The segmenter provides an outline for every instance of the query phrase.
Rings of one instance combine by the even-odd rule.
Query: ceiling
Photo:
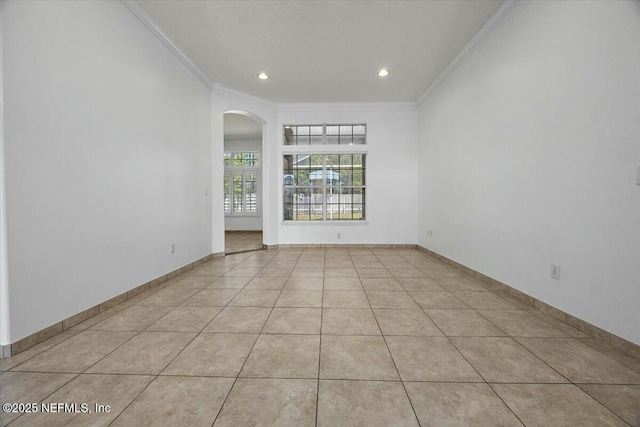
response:
[[[369,102],[416,101],[486,22],[501,4],[503,0],[392,1],[197,1],[139,0],[139,4],[156,22],[169,38],[189,56],[214,83],[277,103],[296,102]],[[377,77],[377,71],[385,66],[392,72],[387,78]],[[260,72],[266,72],[271,78],[263,81],[255,77]]]
[[[224,116],[224,140],[260,140],[262,136],[262,125],[252,118],[240,114],[230,113],[226,113]]]

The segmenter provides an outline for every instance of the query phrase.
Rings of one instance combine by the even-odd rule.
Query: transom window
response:
[[[259,161],[259,156],[258,152],[225,152],[224,157],[225,172],[224,175],[224,210],[226,216],[254,216],[259,214],[258,207]]]
[[[284,198],[283,202],[284,220],[305,221],[365,220],[365,190],[366,154],[362,153],[350,154],[287,154],[283,155],[284,173]]]
[[[316,125],[286,125],[284,128],[284,145],[361,145],[366,144],[366,124],[318,124]]]

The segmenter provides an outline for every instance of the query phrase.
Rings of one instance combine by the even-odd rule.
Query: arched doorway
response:
[[[223,183],[224,205],[225,254],[228,254],[263,249],[263,185],[263,121],[258,117],[243,111],[226,111],[224,115],[224,148],[223,153],[224,176]]]

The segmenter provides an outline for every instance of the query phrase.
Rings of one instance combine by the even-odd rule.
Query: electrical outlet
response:
[[[560,277],[561,269],[560,265],[551,264],[550,274],[552,279],[560,280]]]
[[[170,246],[170,253],[173,253],[171,254],[175,253],[175,245],[173,242]]]
[[[433,236],[432,232],[433,234],[432,230],[427,230],[427,237],[431,238]]]
[[[339,231],[337,234],[337,238],[340,239],[341,239],[341,234]]]

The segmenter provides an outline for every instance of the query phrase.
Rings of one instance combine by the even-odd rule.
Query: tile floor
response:
[[[0,361],[0,397],[2,402],[88,403],[92,413],[2,413],[0,425],[227,426],[431,426],[458,425],[487,426],[640,426],[640,361],[597,342],[577,330],[471,278],[416,250],[362,249],[287,249],[238,254],[215,260],[136,297],[14,357]],[[109,405],[110,411],[96,412],[94,404]]]
[[[255,250],[263,248],[263,240],[262,231],[225,231],[225,254],[232,254],[247,251]]]

